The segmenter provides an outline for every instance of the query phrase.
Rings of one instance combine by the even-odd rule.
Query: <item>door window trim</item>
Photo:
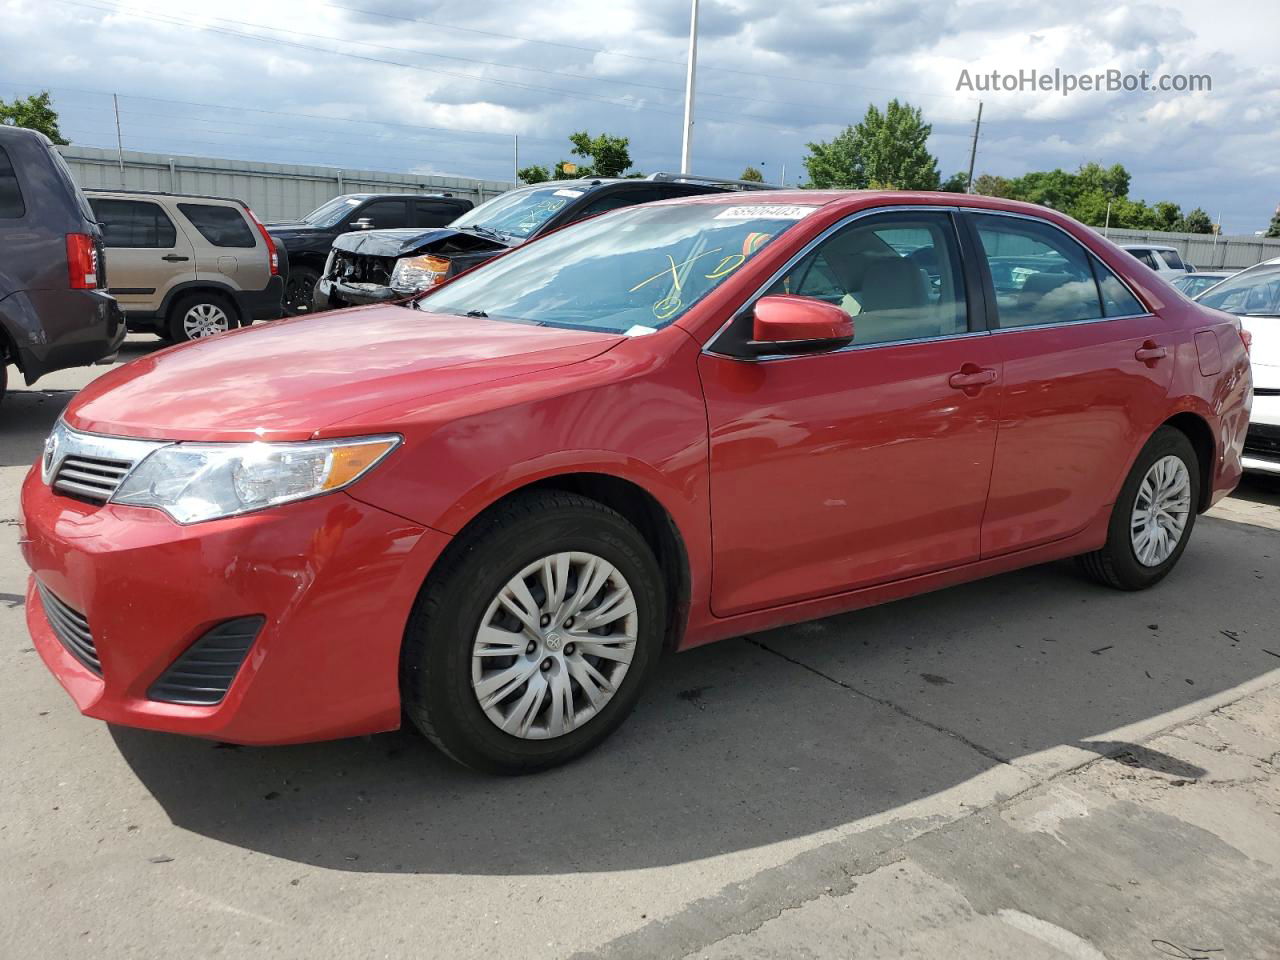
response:
[[[700,353],[727,359],[755,363],[762,363],[805,357],[814,357],[915,344],[942,342],[990,335],[991,329],[974,329],[975,318],[982,318],[986,312],[986,295],[983,289],[973,289],[973,279],[966,263],[966,248],[957,216],[961,207],[947,205],[897,204],[860,210],[846,216],[826,228],[809,241],[737,308],[706,342]],[[754,307],[756,302],[821,244],[848,225],[867,217],[905,212],[927,212],[948,214],[961,264],[960,279],[965,284],[967,331],[939,336],[860,344],[852,343],[844,347],[820,353],[780,353],[763,356],[741,355],[714,349],[730,327]]]
[[[1155,315],[1146,302],[1120,273],[1106,264],[1096,253],[1069,231],[1059,225],[1041,217],[1016,212],[970,207],[959,207],[972,231],[972,241],[975,246],[974,255],[979,261],[978,268],[983,276],[984,289],[988,292],[988,331],[993,334],[1004,334],[1141,318]],[[986,254],[978,236],[978,228],[973,215],[998,216],[1022,220],[1051,227],[1064,235],[1084,252],[1089,261],[1095,284],[1101,299],[1101,287],[1098,268],[1105,270],[1117,279],[1139,305],[1149,308],[1141,313],[1094,317],[1073,320],[1005,327],[1000,326]],[[1099,309],[1105,309],[1100,298]]]

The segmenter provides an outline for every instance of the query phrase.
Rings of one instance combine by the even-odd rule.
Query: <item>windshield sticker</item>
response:
[[[637,337],[652,334],[657,332],[656,328],[649,326],[638,324],[628,329],[624,335],[628,337]]]
[[[566,189],[558,189],[554,192],[554,196],[558,196],[574,198],[581,197],[584,192],[580,190]]]
[[[801,205],[760,204],[756,205],[745,205],[728,207],[716,214],[713,219],[723,220],[773,219],[799,220],[813,213],[817,208],[813,206]]]

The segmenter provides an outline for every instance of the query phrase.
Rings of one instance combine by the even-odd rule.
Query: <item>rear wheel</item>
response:
[[[456,542],[420,597],[408,626],[402,660],[402,687],[405,710],[424,734],[453,759],[486,772],[513,774],[531,772],[563,763],[593,748],[621,724],[631,710],[661,649],[666,610],[662,577],[648,544],[622,516],[597,502],[574,494],[549,491],[519,495],[501,506]]]
[[[1078,558],[1082,568],[1096,580],[1118,589],[1131,590],[1144,589],[1162,580],[1175,565],[1185,549],[1194,526],[1200,495],[1200,471],[1195,451],[1185,434],[1174,428],[1165,426],[1156,431],[1140,453],[1114,505],[1106,544],[1102,549]]]
[[[291,267],[285,289],[283,307],[284,315],[293,316],[314,312],[313,301],[316,285],[320,279],[320,272],[311,267],[299,265],[295,268]]]
[[[238,326],[235,308],[226,297],[214,292],[200,292],[183,296],[176,301],[170,312],[168,323],[168,337],[173,343],[205,338],[230,331]]]

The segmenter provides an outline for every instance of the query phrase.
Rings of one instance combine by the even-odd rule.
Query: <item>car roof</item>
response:
[[[1123,249],[1130,250],[1144,250],[1167,251],[1177,252],[1177,248],[1173,245],[1154,243],[1135,243],[1133,244],[1125,244],[1121,245]]]
[[[1069,217],[1051,208],[1030,203],[976,194],[964,194],[936,191],[852,190],[822,190],[796,188],[757,193],[732,191],[711,193],[656,201],[661,204],[768,205],[802,205],[820,207],[838,205],[843,208],[857,209],[881,206],[923,206],[962,207],[970,209],[1022,214],[1053,222],[1066,221],[1074,223]]]
[[[0,123],[0,139],[16,140],[29,138],[40,140],[47,144],[51,145],[51,141],[43,134],[38,131],[23,127],[13,126],[8,124]]]
[[[205,200],[223,202],[240,206],[247,209],[247,205],[244,201],[237,198],[221,196],[178,193],[173,193],[165,191],[154,191],[123,189],[96,188],[90,187],[83,190],[86,196],[123,196],[166,197],[178,200]]]

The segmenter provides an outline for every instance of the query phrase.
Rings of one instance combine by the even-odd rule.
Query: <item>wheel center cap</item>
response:
[[[553,651],[558,651],[561,647],[563,640],[560,634],[554,631],[548,633],[545,638],[545,645],[548,650]]]

